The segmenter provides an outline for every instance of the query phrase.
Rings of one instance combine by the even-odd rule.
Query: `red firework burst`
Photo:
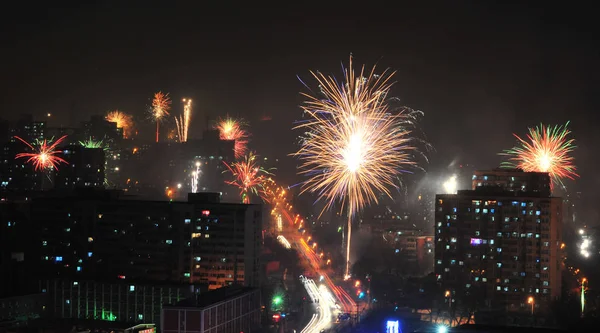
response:
[[[66,161],[57,155],[62,153],[62,151],[56,150],[57,146],[68,136],[65,135],[54,142],[50,144],[45,140],[36,142],[34,146],[16,135],[15,138],[26,144],[34,153],[23,152],[16,155],[14,159],[27,158],[26,163],[32,163],[36,171],[43,171],[44,169],[52,167],[58,170],[58,164],[63,163],[68,164]]]
[[[225,181],[225,183],[238,187],[240,190],[240,194],[243,203],[248,204],[250,203],[250,195],[253,194],[266,201],[265,192],[265,185],[271,180],[268,176],[272,174],[263,168],[256,164],[256,154],[251,153],[242,161],[235,162],[230,165],[225,162],[224,163],[228,170],[233,176],[233,180],[229,181]]]

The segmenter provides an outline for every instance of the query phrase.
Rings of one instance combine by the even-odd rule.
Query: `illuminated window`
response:
[[[129,287],[129,291],[131,292],[135,291],[135,286],[134,285],[130,285]]]
[[[174,242],[172,240],[166,240],[165,243],[170,245]]]
[[[87,256],[88,254],[88,257],[92,257],[93,253],[92,252],[88,252]]]
[[[82,270],[81,266],[77,266],[76,269],[77,272],[81,272]]]
[[[63,257],[61,256],[57,256],[56,258],[55,256],[55,261],[57,262],[61,262],[63,261]]]

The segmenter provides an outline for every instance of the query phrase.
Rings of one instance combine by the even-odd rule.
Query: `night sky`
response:
[[[270,132],[253,133],[258,153],[286,155],[294,150],[292,124],[300,115],[302,85],[297,78],[309,79],[309,69],[341,75],[341,61],[346,63],[351,52],[357,64],[397,69],[397,83],[393,91],[406,105],[426,112],[423,128],[436,151],[431,156],[431,168],[447,167],[452,161],[475,164],[480,169],[496,167],[501,159],[496,153],[515,144],[511,133],[525,134],[526,128],[543,122],[552,124],[570,121],[578,146],[576,157],[582,178],[572,188],[590,196],[600,185],[597,169],[598,159],[594,145],[600,142],[600,134],[596,129],[599,118],[599,49],[593,24],[595,20],[593,7],[572,8],[535,6],[522,3],[498,5],[459,1],[441,6],[428,4],[418,8],[389,3],[386,7],[364,1],[363,7],[331,8],[306,4],[290,4],[288,9],[272,8],[267,1],[259,8],[243,8],[233,1],[222,7],[181,2],[131,2],[128,8],[117,2],[108,1],[90,5],[63,6],[69,9],[42,8],[36,3],[26,7],[5,8],[2,13],[2,50],[0,68],[3,96],[0,100],[2,117],[13,119],[20,113],[31,113],[40,117],[51,111],[50,126],[74,125],[91,115],[117,109],[134,114],[139,124],[146,122],[145,109],[153,93],[159,90],[170,92],[174,100],[190,96],[196,105],[191,137],[199,136],[208,116],[212,118],[227,114],[244,117],[255,126],[264,115],[272,116]],[[141,125],[141,137],[152,137],[152,126]],[[52,2],[45,5],[59,6],[62,2]]]

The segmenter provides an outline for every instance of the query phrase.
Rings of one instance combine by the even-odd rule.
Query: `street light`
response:
[[[452,294],[450,290],[446,290],[445,293],[445,297],[448,298],[449,309],[450,308],[452,307]]]
[[[534,312],[535,301],[534,299],[531,295],[530,297],[528,297],[527,303],[530,304],[531,304],[531,313],[533,316]]]
[[[275,304],[276,306],[282,303],[283,300],[281,296],[275,296],[272,301],[274,306]]]

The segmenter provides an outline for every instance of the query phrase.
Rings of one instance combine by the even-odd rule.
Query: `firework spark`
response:
[[[200,174],[201,176],[201,168],[200,170],[201,162],[196,160],[195,165],[195,169],[191,174],[191,192],[194,193],[198,193],[198,189]]]
[[[57,155],[63,152],[55,148],[66,138],[66,135],[60,138],[53,143],[51,138],[50,143],[46,140],[40,141],[36,141],[33,145],[23,139],[17,136],[14,137],[27,145],[27,147],[33,151],[32,153],[27,152],[17,154],[14,159],[27,158],[26,163],[32,163],[36,171],[42,171],[48,168],[53,168],[58,170],[58,164],[63,163],[68,164],[66,161]]]
[[[104,144],[103,140],[95,140],[91,137],[86,140],[82,141],[79,141],[79,144],[85,148],[94,149],[100,148],[106,151],[108,147]]]
[[[168,93],[164,94],[161,92],[157,92],[154,96],[152,103],[151,113],[152,117],[156,122],[156,142],[159,142],[159,123],[165,119],[169,115],[169,111],[171,107],[171,101]]]
[[[106,120],[110,122],[114,122],[117,124],[117,128],[122,128],[123,132],[123,138],[129,138],[133,129],[133,125],[134,125],[132,116],[117,110],[109,112],[106,116]]]
[[[244,160],[235,162],[230,165],[225,162],[224,163],[228,170],[233,176],[233,180],[225,182],[228,184],[240,188],[240,194],[243,203],[248,204],[250,203],[250,195],[255,195],[266,201],[265,192],[265,186],[270,180],[269,176],[271,173],[258,165],[256,162],[257,156],[251,152],[246,156]]]
[[[529,133],[525,139],[513,134],[518,141],[518,145],[499,154],[509,157],[509,161],[503,162],[502,167],[519,168],[527,172],[548,172],[552,179],[551,188],[558,184],[564,187],[563,180],[567,178],[572,180],[578,176],[574,162],[574,158],[570,155],[576,147],[574,144],[575,140],[567,138],[571,132],[568,128],[569,122],[564,125],[547,126],[542,124],[534,128],[529,128]]]
[[[340,210],[347,209],[348,217],[346,252],[346,277],[349,273],[349,260],[351,237],[351,224],[353,215],[372,202],[377,203],[379,194],[384,193],[391,198],[390,187],[397,188],[396,180],[400,170],[417,165],[412,156],[416,149],[412,144],[411,132],[408,128],[413,126],[414,114],[406,110],[392,113],[387,97],[392,84],[390,80],[394,73],[386,70],[380,75],[375,74],[375,67],[366,73],[364,65],[359,73],[355,73],[350,59],[349,68],[344,70],[344,81],[341,85],[334,77],[319,73],[310,72],[317,81],[323,98],[308,94],[301,94],[308,99],[302,107],[308,119],[294,127],[305,131],[299,149],[294,155],[301,161],[300,172],[308,177],[303,184],[302,193],[309,192],[317,194],[319,199],[326,202],[324,211],[331,208],[335,202],[341,202]]]
[[[178,117],[175,117],[175,119],[179,140],[181,142],[187,142],[189,126],[191,118],[192,106],[192,100],[183,98],[184,108],[183,114]]]
[[[228,116],[222,119],[219,119],[214,128],[219,131],[221,140],[234,140],[234,149],[235,159],[240,159],[247,153],[248,133],[244,128],[245,124],[246,125],[242,119],[237,120]]]

